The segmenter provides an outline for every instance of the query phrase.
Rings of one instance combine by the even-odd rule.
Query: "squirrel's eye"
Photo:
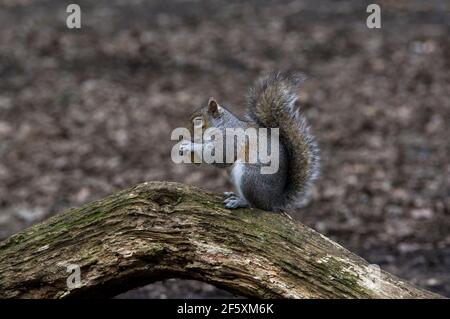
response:
[[[203,126],[203,122],[202,118],[198,117],[199,118],[194,118],[193,123],[195,128],[202,128]]]

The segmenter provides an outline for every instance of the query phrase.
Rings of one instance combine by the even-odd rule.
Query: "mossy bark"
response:
[[[221,196],[197,188],[176,183],[162,182],[145,183],[76,209],[70,210],[23,231],[0,243],[0,298],[32,298],[109,297],[155,281],[173,277],[194,279],[207,282],[242,296],[262,298],[435,298],[440,296],[417,288],[383,271],[379,273],[365,261],[324,236],[284,215],[252,209],[227,210],[223,208]],[[67,284],[67,265],[80,265],[81,286],[69,288]]]

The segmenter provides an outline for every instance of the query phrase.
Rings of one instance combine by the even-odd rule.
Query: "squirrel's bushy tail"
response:
[[[282,208],[294,207],[299,205],[305,198],[312,183],[318,176],[319,170],[319,158],[318,149],[313,137],[310,135],[308,124],[302,115],[300,115],[296,102],[298,95],[299,86],[303,78],[301,75],[297,74],[275,72],[260,80],[255,87],[251,89],[248,100],[249,108],[248,116],[260,126],[270,128],[279,128],[280,140],[286,148],[288,153],[288,173],[284,199],[283,200]]]

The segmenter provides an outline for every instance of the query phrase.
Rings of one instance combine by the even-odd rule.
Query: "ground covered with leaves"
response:
[[[378,1],[382,9],[382,29],[366,28],[366,3],[362,1],[240,1],[128,1],[122,0],[78,1],[82,10],[82,30],[69,30],[65,24],[65,2],[30,0],[13,1],[0,0],[0,239],[4,239],[21,229],[71,207],[75,207],[143,181],[156,180],[174,180],[218,191],[230,190],[231,185],[222,171],[213,168],[174,164],[170,158],[172,129],[186,125],[189,113],[213,96],[240,115],[244,114],[245,93],[256,77],[275,69],[301,70],[307,77],[301,92],[300,105],[322,150],[322,174],[314,188],[311,204],[291,215],[382,268],[432,291],[450,296],[450,39],[450,4],[446,1]],[[195,281],[168,280],[125,294],[120,297],[230,297],[228,293]]]

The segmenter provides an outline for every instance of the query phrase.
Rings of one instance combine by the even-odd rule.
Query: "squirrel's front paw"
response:
[[[184,141],[180,143],[179,152],[180,156],[183,156],[191,152],[192,150],[192,142],[188,141]]]
[[[243,199],[239,197],[233,196],[232,196],[224,200],[225,206],[225,208],[231,209],[244,208],[249,207],[249,205],[246,200]]]

